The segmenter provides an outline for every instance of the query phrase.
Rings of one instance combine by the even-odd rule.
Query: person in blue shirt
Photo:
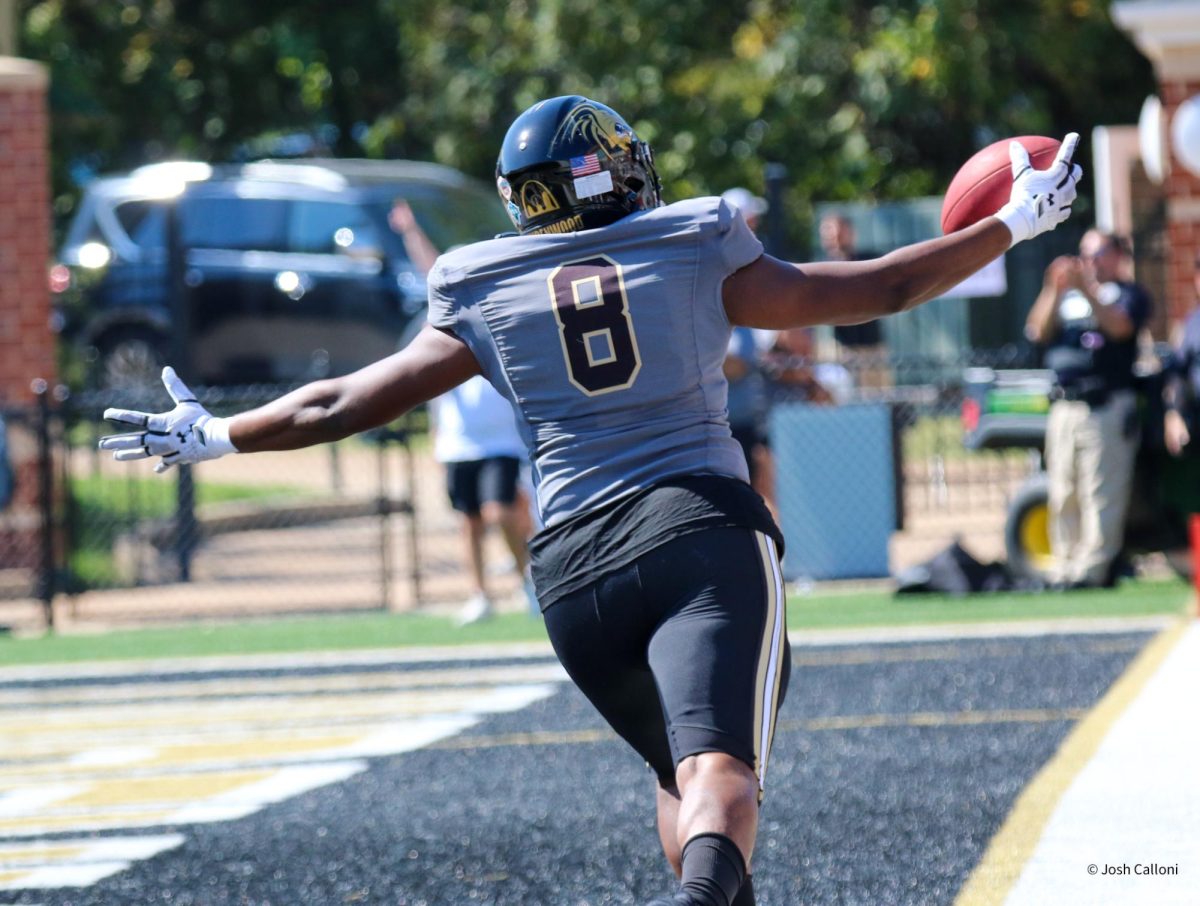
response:
[[[732,436],[740,445],[747,462],[749,480],[753,488],[762,496],[769,506],[773,506],[773,462],[770,451],[767,425],[769,413],[769,396],[764,364],[763,333],[744,327],[735,327],[732,331],[722,370],[728,384],[727,401],[727,413]]]
[[[745,459],[728,426],[723,366],[732,326],[771,329],[863,322],[932,300],[1018,242],[1052,229],[1068,217],[1081,170],[1070,162],[1079,136],[1069,135],[1050,169],[1034,170],[1022,146],[1012,143],[1012,198],[994,215],[949,236],[902,248],[878,260],[792,264],[767,255],[739,213],[717,197],[663,204],[651,149],[616,111],[586,97],[566,96],[541,101],[516,117],[502,144],[497,165],[497,189],[518,233],[443,253],[429,274],[429,323],[406,349],[352,374],[309,384],[259,408],[222,419],[210,415],[169,368],[163,376],[176,407],[158,414],[111,408],[105,416],[133,430],[100,440],[120,460],[161,457],[157,470],[234,453],[297,448],[334,440],[379,425],[480,373],[512,404],[533,465],[538,506],[545,526],[530,545],[534,581],[549,637],[569,676],[616,731],[652,769],[660,841],[679,884],[667,904],[678,906],[751,906],[755,900],[750,871],[775,724],[790,670],[778,526],[749,483]]]
[[[15,490],[15,478],[9,454],[7,438],[7,431],[4,418],[0,414],[0,510],[5,509],[11,501]]]
[[[1174,457],[1193,452],[1192,440],[1200,426],[1200,252],[1197,252],[1194,262],[1194,281],[1197,306],[1183,323],[1173,365],[1164,383],[1164,438],[1167,449]]]

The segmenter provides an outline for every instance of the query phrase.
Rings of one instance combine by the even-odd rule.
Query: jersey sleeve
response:
[[[726,201],[721,200],[718,207],[717,216],[718,229],[717,234],[718,253],[725,266],[727,274],[731,274],[758,259],[764,252],[762,243],[749,228],[741,212],[731,206]]]
[[[440,258],[427,275],[428,312],[427,317],[428,323],[437,328],[453,330],[458,322],[458,311],[452,284]]]

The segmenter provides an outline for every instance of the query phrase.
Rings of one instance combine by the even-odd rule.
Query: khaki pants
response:
[[[1134,423],[1137,399],[1133,391],[1120,391],[1113,394],[1105,405],[1094,409],[1078,401],[1056,401],[1051,406],[1047,428],[1046,453],[1049,488],[1050,541],[1055,561],[1052,579],[1067,582],[1103,583],[1123,544],[1123,532],[1139,435]]]

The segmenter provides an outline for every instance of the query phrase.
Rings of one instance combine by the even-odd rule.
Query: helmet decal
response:
[[[512,192],[511,186],[507,180],[502,176],[497,178],[497,187],[503,200],[507,202],[511,200]]]
[[[524,212],[525,219],[529,220],[559,210],[560,206],[549,188],[541,182],[535,179],[529,179],[521,188],[520,205]]]
[[[583,200],[614,191],[614,185],[611,173],[603,170],[588,176],[575,178],[573,182],[576,198]]]
[[[585,102],[576,106],[563,121],[554,138],[554,143],[569,143],[580,139],[602,150],[610,157],[630,152],[632,143],[632,133],[624,123],[619,122],[613,111],[591,102]]]

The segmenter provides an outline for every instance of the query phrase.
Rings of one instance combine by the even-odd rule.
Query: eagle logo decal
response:
[[[582,139],[588,142],[591,146],[601,149],[610,157],[631,151],[634,136],[627,126],[619,122],[612,111],[592,104],[580,104],[569,113],[560,126],[554,138],[554,144]]]

